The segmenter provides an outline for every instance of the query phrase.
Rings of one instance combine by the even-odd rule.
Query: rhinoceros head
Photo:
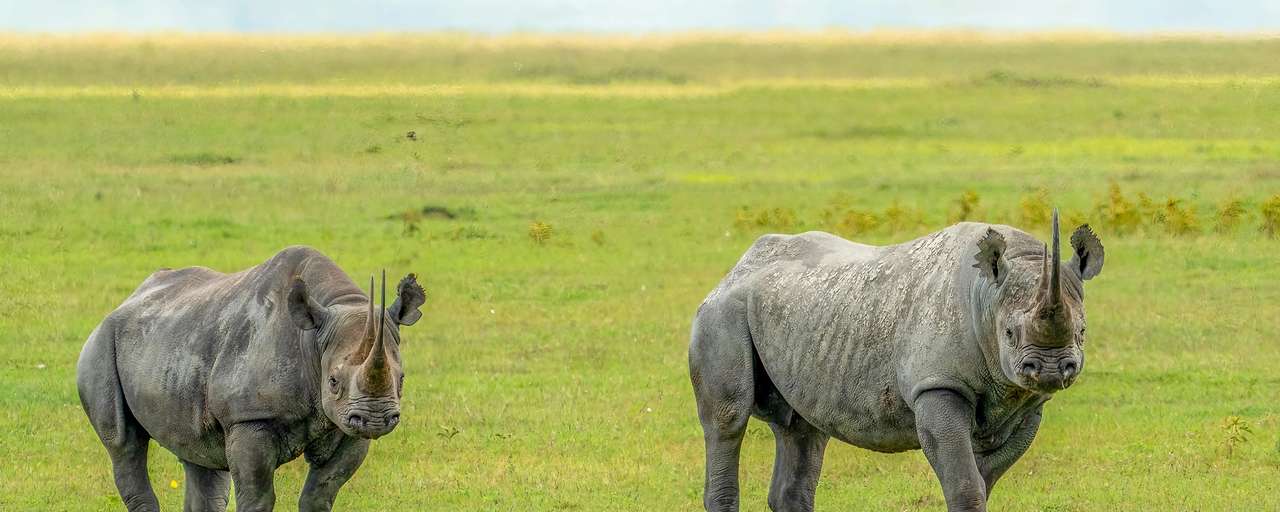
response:
[[[1016,385],[1035,392],[1050,393],[1070,387],[1084,367],[1085,317],[1082,282],[1100,274],[1103,262],[1103,246],[1087,224],[1077,228],[1070,240],[1074,255],[1066,265],[1061,263],[1057,209],[1053,213],[1053,230],[1052,251],[1042,245],[1037,259],[1035,252],[1014,256],[1019,259],[1039,260],[1039,269],[1019,272],[1006,255],[1004,238],[996,230],[989,230],[986,237],[979,242],[978,267],[982,275],[996,283],[1000,293],[994,309],[994,330],[1001,373]]]
[[[319,396],[325,414],[340,430],[349,435],[372,439],[390,433],[399,422],[403,374],[399,349],[399,326],[413,324],[422,316],[419,307],[425,303],[425,293],[412,273],[402,279],[396,289],[397,297],[389,310],[386,306],[386,279],[383,271],[381,308],[375,311],[373,300],[373,280],[371,276],[367,309],[362,306],[335,306],[316,315],[318,305],[305,296],[305,284],[301,289],[302,296],[295,299],[301,280],[296,281],[289,302],[295,323],[304,329],[317,329],[316,342],[324,348],[320,363],[321,372]]]

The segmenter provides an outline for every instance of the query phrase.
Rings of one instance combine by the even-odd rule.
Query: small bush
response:
[[[1020,225],[1028,227],[1041,227],[1046,226],[1050,223],[1051,207],[1049,200],[1049,194],[1048,190],[1042,187],[1037,189],[1031,193],[1023,196],[1019,203],[1019,207],[1018,220]]]
[[[789,231],[799,224],[798,218],[794,210],[787,208],[776,208],[770,209],[766,208],[755,210],[747,206],[743,206],[735,214],[734,228],[743,232],[754,232],[762,228],[783,231]]]
[[[1230,234],[1235,232],[1244,219],[1247,213],[1243,201],[1237,199],[1229,200],[1222,204],[1218,210],[1215,221],[1215,231],[1222,234]]]
[[[1249,437],[1252,433],[1251,428],[1247,421],[1238,416],[1227,416],[1223,421],[1220,427],[1223,431],[1223,445],[1225,449],[1227,458],[1231,458],[1235,452],[1236,448],[1248,441]]]
[[[550,224],[540,221],[534,221],[529,224],[528,231],[528,236],[537,244],[544,244],[552,238],[553,228]]]
[[[924,224],[924,216],[922,212],[917,209],[907,206],[903,206],[895,200],[884,212],[882,216],[883,220],[882,224],[887,227],[891,233],[898,233],[913,230]]]
[[[837,233],[846,237],[851,237],[867,233],[876,229],[880,226],[881,222],[880,218],[873,213],[855,210],[846,210],[840,220],[835,226]]]
[[[1126,233],[1136,231],[1142,224],[1144,219],[1140,206],[1136,205],[1125,197],[1118,184],[1112,182],[1107,197],[1096,206],[1100,221],[1113,231],[1120,233]],[[1140,202],[1147,197],[1143,194],[1139,194]]]
[[[972,219],[980,203],[980,197],[975,191],[971,190],[964,191],[957,201],[957,205],[958,209],[956,213],[952,218],[952,222],[960,222]]]
[[[1183,206],[1183,200],[1176,198],[1168,198],[1159,214],[1159,220],[1169,234],[1177,236],[1183,236],[1196,234],[1200,232],[1200,226],[1193,206]]]
[[[1274,238],[1280,235],[1280,194],[1272,196],[1263,203],[1261,209],[1262,224],[1260,229],[1268,236]]]

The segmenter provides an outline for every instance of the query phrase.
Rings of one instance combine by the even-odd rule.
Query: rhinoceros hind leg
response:
[[[112,463],[114,480],[124,505],[130,512],[158,512],[159,505],[150,483],[147,468],[147,458],[150,436],[134,418],[125,401],[115,362],[114,342],[107,327],[99,326],[90,336],[83,349],[77,367],[77,386],[82,405],[94,429],[107,451]]]
[[[768,499],[769,507],[775,512],[811,512],[814,508],[814,501],[816,486],[820,475],[825,449],[829,436],[812,427],[805,419],[794,414],[789,425],[769,423],[775,435],[776,447],[775,461]]]
[[[739,458],[741,445],[754,402],[753,361],[754,354],[744,315],[736,315],[729,311],[719,311],[721,305],[707,304],[695,318],[690,349],[690,372],[706,447],[704,506],[708,511],[737,511],[739,503]]]
[[[228,505],[230,480],[230,475],[229,471],[210,469],[183,461],[186,480],[184,500],[184,512],[225,512]]]

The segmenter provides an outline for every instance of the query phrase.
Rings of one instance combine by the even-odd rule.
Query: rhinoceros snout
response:
[[[1057,361],[1056,364],[1048,364],[1036,357],[1027,357],[1020,365],[1017,373],[1027,386],[1045,392],[1051,392],[1067,388],[1073,383],[1079,373],[1079,362],[1073,357],[1067,357]]]
[[[390,433],[398,424],[400,420],[400,413],[396,411],[390,411],[381,415],[375,415],[359,411],[354,411],[347,414],[346,423],[350,430],[361,437],[374,439]]]

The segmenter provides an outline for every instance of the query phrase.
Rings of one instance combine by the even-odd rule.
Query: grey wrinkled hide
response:
[[[922,448],[939,478],[950,511],[983,510],[995,480],[1031,446],[1044,404],[1054,391],[1068,387],[1083,368],[1084,315],[1082,281],[1101,272],[1103,247],[1085,225],[1072,236],[1073,259],[1054,267],[1051,249],[1030,235],[1009,226],[963,223],[900,245],[881,247],[857,244],[823,232],[761,236],[699,308],[693,324],[689,354],[691,377],[707,449],[704,506],[709,510],[738,510],[738,453],[749,416],[768,421],[776,436],[776,457],[768,501],[774,511],[811,510],[828,437],[871,450],[891,453]]]
[[[153,511],[159,508],[147,477],[146,456],[150,439],[174,453],[185,464],[185,511],[226,510],[230,480],[235,480],[237,511],[272,510],[274,502],[273,472],[280,465],[304,454],[311,467],[300,501],[301,511],[330,510],[337,492],[363,462],[370,440],[390,432],[398,422],[401,379],[398,326],[415,322],[426,296],[411,274],[399,283],[395,304],[375,323],[374,302],[327,257],[307,247],[291,247],[253,268],[230,275],[199,267],[155,272],[93,331],[85,344],[76,371],[81,402],[111,459],[115,482],[129,511]]]

